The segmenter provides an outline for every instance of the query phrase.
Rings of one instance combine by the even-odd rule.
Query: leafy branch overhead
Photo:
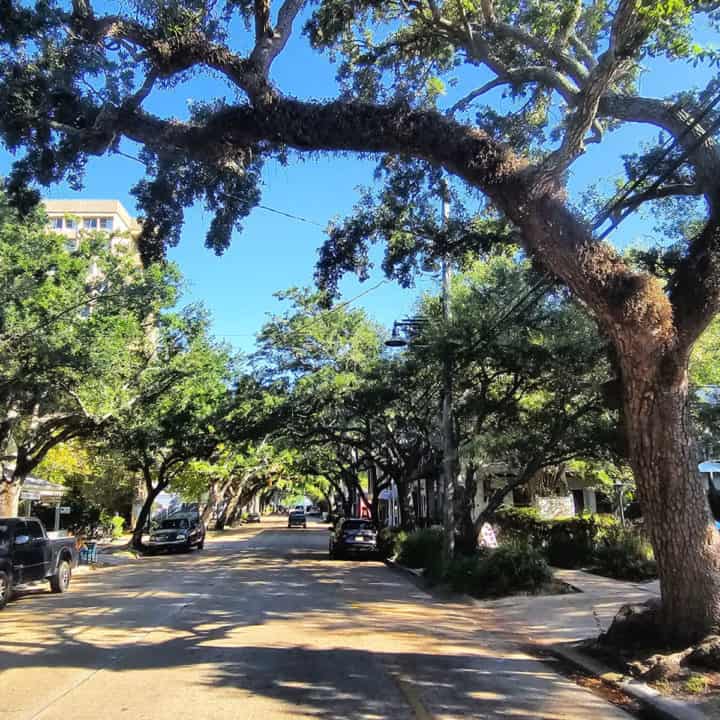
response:
[[[148,220],[142,228],[145,258],[157,257],[179,237],[184,208],[201,198],[214,215],[206,242],[219,253],[227,246],[233,230],[258,202],[262,161],[291,149],[388,153],[414,156],[449,170],[480,190],[523,232],[526,248],[562,266],[558,274],[610,321],[618,316],[606,275],[610,271],[630,282],[631,272],[617,259],[605,263],[603,244],[584,251],[598,259],[579,273],[573,269],[575,253],[588,241],[577,227],[552,252],[530,227],[539,203],[548,203],[562,184],[565,172],[589,142],[599,142],[605,129],[621,122],[660,126],[686,150],[687,183],[670,182],[658,192],[704,195],[712,207],[716,203],[718,154],[710,137],[697,145],[697,131],[711,125],[710,117],[696,124],[700,98],[688,97],[684,104],[637,96],[636,82],[643,59],[657,54],[715,62],[712,52],[691,42],[692,22],[701,15],[714,24],[717,15],[713,3],[619,1],[613,3],[465,2],[306,2],[287,0],[276,7],[264,2],[230,4],[147,2],[131,4],[126,14],[101,14],[87,0],[76,0],[70,10],[51,2],[33,9],[9,1],[1,23],[3,72],[0,81],[1,135],[10,149],[23,152],[8,184],[16,202],[24,207],[36,197],[26,187],[33,179],[45,184],[67,177],[78,184],[88,157],[118,151],[124,139],[139,143],[148,176],[134,189]],[[346,91],[336,100],[315,102],[293,99],[271,81],[272,64],[286,47],[302,18],[312,45],[341,57],[340,76]],[[718,302],[713,283],[703,280],[715,265],[703,261],[715,237],[710,227],[694,239],[672,285],[675,314],[693,336],[706,320],[690,317],[689,295],[714,308]],[[198,73],[218,75],[233,90],[192,105],[188,119],[157,116],[143,108],[148,99]],[[503,115],[478,107],[474,124],[467,113],[498,87],[526,101]],[[462,66],[467,95],[443,116],[434,110],[444,82],[453,82]],[[517,137],[511,130],[518,112],[535,134]],[[242,38],[232,22],[239,16],[249,35]]]

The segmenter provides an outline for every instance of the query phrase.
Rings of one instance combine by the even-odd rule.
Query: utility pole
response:
[[[443,360],[442,419],[443,461],[443,524],[444,530],[443,557],[447,564],[453,559],[455,545],[455,519],[454,512],[457,459],[457,449],[454,434],[453,409],[453,384],[452,380],[453,364],[448,345],[445,349]],[[442,304],[443,320],[446,330],[449,328],[452,317],[450,298],[450,285],[452,277],[452,269],[446,248],[443,253],[441,265],[442,283]],[[442,216],[443,228],[447,230],[449,218],[449,194],[447,184],[443,182],[442,193]]]

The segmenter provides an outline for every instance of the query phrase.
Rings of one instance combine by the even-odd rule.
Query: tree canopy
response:
[[[150,316],[176,300],[177,273],[171,264],[141,269],[132,255],[109,249],[106,237],[89,237],[73,251],[68,250],[66,239],[47,230],[44,212],[22,220],[2,197],[0,201],[0,285],[2,296],[0,312],[0,460],[8,509],[12,509],[18,486],[54,446],[73,438],[91,436],[114,417],[134,404],[138,398],[137,377],[150,365],[154,351],[148,329]]]
[[[271,157],[285,162],[293,152],[358,152],[410,158],[444,170],[487,199],[488,209],[508,222],[533,260],[564,283],[596,318],[615,349],[622,391],[628,451],[660,568],[665,629],[669,639],[696,638],[720,626],[720,533],[714,528],[686,421],[687,369],[691,348],[720,308],[720,159],[716,139],[719,126],[715,83],[668,98],[643,97],[638,83],[643,63],[657,55],[685,63],[717,63],[717,51],[696,41],[699,25],[717,31],[718,4],[701,0],[563,0],[551,4],[537,0],[390,0],[336,0],[222,3],[157,0],[131,2],[115,15],[96,10],[89,0],[73,0],[71,7],[49,0],[32,7],[6,0],[0,21],[0,137],[19,156],[7,185],[15,206],[27,210],[38,197],[31,183],[51,184],[65,178],[78,184],[88,158],[118,151],[124,139],[140,145],[146,175],[133,190],[146,217],[141,238],[145,260],[161,257],[165,246],[178,241],[184,209],[200,199],[214,215],[205,243],[221,252],[244,217],[258,202],[262,166]],[[667,198],[699,198],[703,204],[696,227],[662,262],[668,273],[661,279],[621,256],[567,200],[567,174],[590,143],[602,142],[606,132],[626,123],[661,129],[668,139],[649,148],[627,147],[631,185],[602,212],[606,218]],[[340,89],[335,98],[320,101],[295,98],[273,83],[273,67],[303,15],[305,36],[315,49],[339,60]],[[196,72],[221,77],[221,90],[190,107],[189,117],[164,116],[147,110],[148,99],[183,82]],[[676,507],[682,507],[687,532],[668,538]],[[454,83],[461,98],[450,107],[441,104],[442,91]],[[512,102],[497,102],[503,92]]]

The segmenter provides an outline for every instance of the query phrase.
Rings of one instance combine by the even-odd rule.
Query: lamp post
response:
[[[452,359],[447,346],[443,355],[443,391],[442,414],[443,462],[443,482],[444,538],[443,555],[447,565],[454,557],[455,537],[455,516],[454,511],[457,456],[457,447],[454,434],[453,407]],[[452,267],[445,251],[441,261],[442,284],[442,308],[444,325],[448,328],[452,318],[451,306],[449,294],[452,277]],[[447,229],[449,217],[449,198],[447,185],[443,182],[442,195],[442,213],[443,227]]]

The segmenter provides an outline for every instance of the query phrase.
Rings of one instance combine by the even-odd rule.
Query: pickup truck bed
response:
[[[73,569],[77,566],[78,556],[74,538],[49,539],[41,522],[35,518],[0,518],[0,609],[10,600],[15,585],[44,581],[48,581],[53,592],[65,593],[70,583]]]

